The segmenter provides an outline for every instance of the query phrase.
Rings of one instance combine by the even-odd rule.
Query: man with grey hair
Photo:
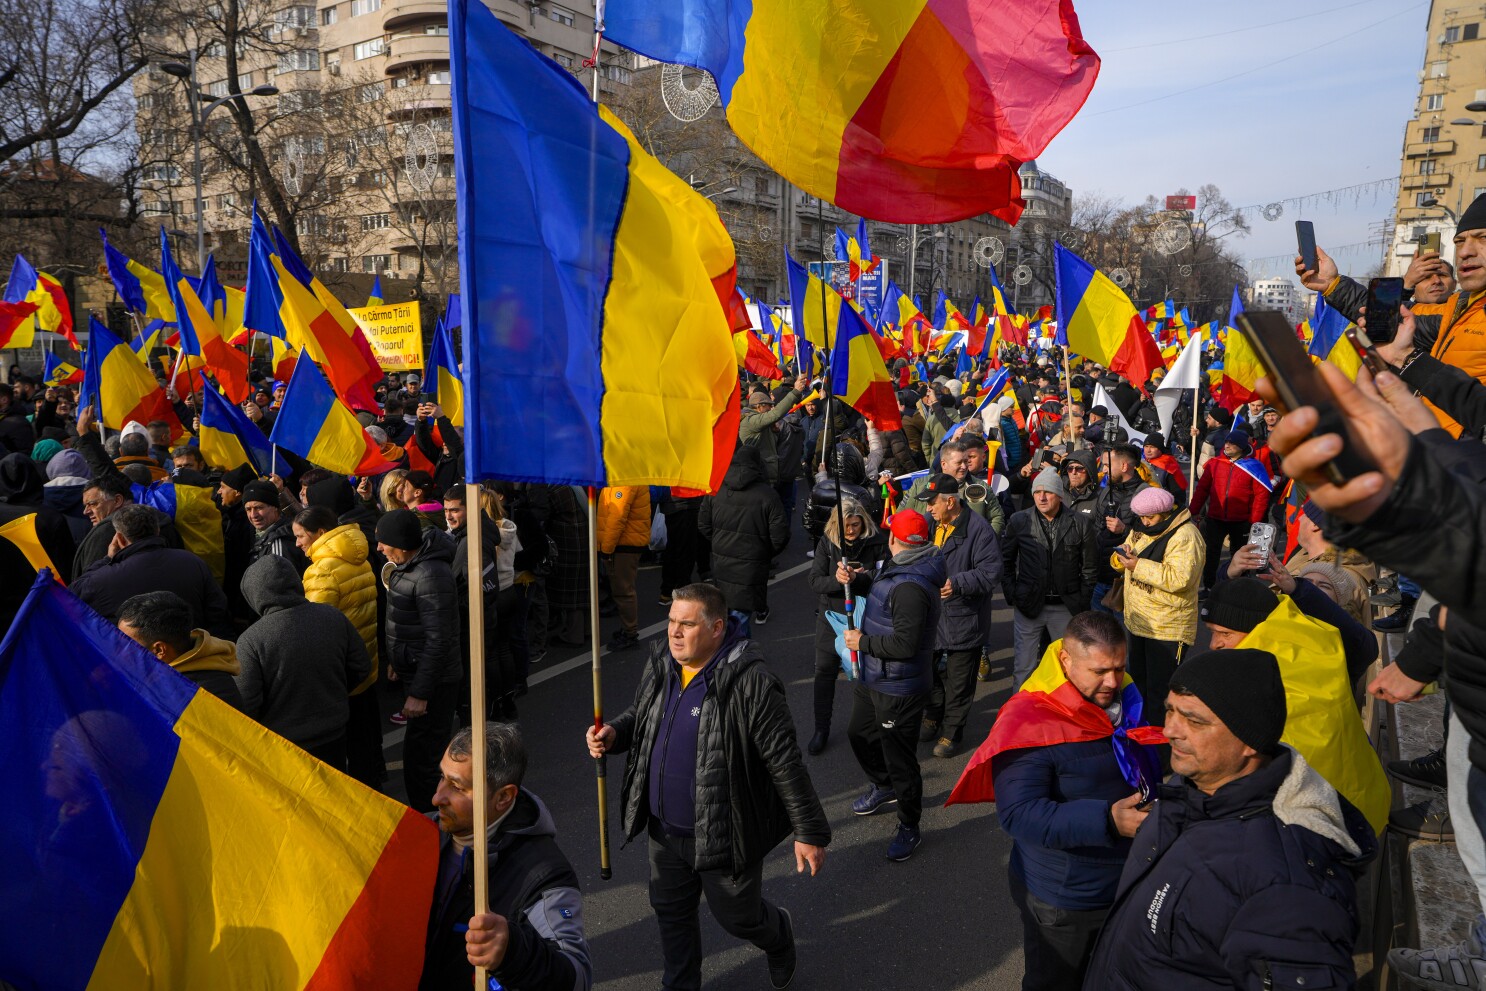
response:
[[[528,755],[519,728],[512,723],[485,724],[486,793],[489,911],[474,915],[473,858],[475,793],[472,769],[472,732],[467,726],[452,738],[440,763],[441,778],[433,798],[435,819],[441,831],[439,864],[419,989],[469,988],[475,966],[482,966],[505,987],[527,991],[588,991],[592,983],[592,968],[583,925],[582,902],[577,875],[556,844],[554,819],[538,797],[522,787]]]
[[[170,591],[180,596],[190,609],[192,626],[220,634],[231,628],[227,602],[204,560],[189,551],[167,547],[160,533],[158,514],[153,508],[132,502],[114,511],[109,517],[115,532],[105,556],[72,581],[69,591],[111,621],[115,621],[125,600],[145,592]]]
[[[659,924],[664,964],[662,986],[669,991],[698,991],[701,986],[702,948],[698,906],[704,891],[711,912],[726,931],[765,950],[772,987],[783,990],[795,975],[796,949],[790,914],[762,897],[762,859],[792,832],[797,871],[818,872],[832,831],[802,760],[782,682],[765,667],[760,647],[742,634],[739,619],[730,619],[721,591],[708,584],[692,584],[673,590],[666,640],[654,643],[633,706],[600,729],[587,729],[590,756],[630,751],[621,796],[624,830],[628,840],[648,832],[650,861],[649,897]]]

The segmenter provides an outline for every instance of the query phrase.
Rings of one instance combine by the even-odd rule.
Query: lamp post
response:
[[[192,120],[192,133],[194,149],[194,168],[197,269],[202,269],[205,264],[205,248],[202,143],[205,120],[214,110],[234,99],[250,96],[273,96],[279,93],[278,87],[270,85],[257,86],[246,94],[235,91],[212,101],[203,108],[201,102],[202,94],[199,89],[196,71],[199,53],[194,49],[189,53],[189,63],[171,62],[160,64],[160,70],[181,80],[187,87]]]
[[[910,283],[909,300],[913,299],[915,295],[916,271],[916,255],[919,245],[925,241],[944,238],[948,235],[942,231],[935,231],[920,237],[917,232],[917,225],[913,224],[910,229]],[[931,268],[931,283],[932,281],[932,266]]]

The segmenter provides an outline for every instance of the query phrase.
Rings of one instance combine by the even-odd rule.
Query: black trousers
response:
[[[768,953],[783,952],[789,945],[781,910],[762,898],[762,862],[756,863],[735,879],[724,870],[696,871],[694,839],[666,836],[653,820],[649,829],[649,899],[658,921],[663,957],[663,988],[667,991],[698,991],[701,987],[702,946],[699,913],[699,898],[705,893],[709,909],[722,928],[732,936],[745,940]]]
[[[1022,917],[1024,948],[1024,975],[1021,986],[1022,991],[1078,991],[1082,987],[1086,970],[1108,910],[1078,911],[1058,908],[1037,898],[1013,875],[1008,875],[1012,898]]]
[[[661,594],[668,595],[675,589],[692,583],[694,574],[707,574],[710,570],[710,545],[697,529],[699,507],[690,507],[666,514],[667,543],[661,558]]]
[[[1245,521],[1222,521],[1209,518],[1203,521],[1201,528],[1206,546],[1206,555],[1202,583],[1204,588],[1212,589],[1215,581],[1222,549],[1225,539],[1229,542],[1231,552],[1235,552],[1246,543],[1251,524]]]
[[[1164,707],[1170,680],[1182,659],[1186,646],[1181,643],[1150,639],[1132,634],[1129,638],[1128,671],[1142,697],[1144,722],[1159,727],[1164,719]]]
[[[375,683],[358,694],[350,697],[346,740],[347,774],[374,789],[379,790],[386,778],[386,773],[382,735],[382,718],[378,700],[379,683]]]
[[[347,738],[344,733],[335,739],[316,746],[303,748],[307,753],[339,771],[345,772],[347,761]]]
[[[830,730],[833,714],[835,685],[841,673],[841,661],[834,648],[835,631],[818,609],[815,631],[813,706],[815,730],[825,732]]]
[[[981,649],[976,648],[956,651],[934,651],[933,686],[924,718],[942,722],[938,736],[960,742],[971,705],[974,699]]]
[[[453,725],[459,694],[459,682],[450,682],[437,687],[427,701],[426,714],[407,720],[403,751],[403,776],[408,805],[420,812],[433,811],[432,798],[440,777],[439,765],[453,732]]]
[[[900,822],[916,828],[921,818],[923,784],[917,755],[918,737],[927,700],[925,696],[894,696],[875,691],[858,682],[855,686],[852,711],[848,728],[848,737],[857,760],[871,782],[878,787],[893,789],[898,799],[897,809]]]

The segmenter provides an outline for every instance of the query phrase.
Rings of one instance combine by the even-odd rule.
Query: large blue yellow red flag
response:
[[[1057,342],[1125,376],[1138,388],[1143,389],[1153,370],[1165,367],[1160,351],[1130,299],[1114,282],[1081,257],[1055,242],[1054,253],[1056,288]]]
[[[131,487],[135,503],[151,506],[163,513],[172,521],[181,539],[183,547],[204,560],[216,581],[221,584],[225,576],[225,543],[220,510],[213,499],[214,490],[208,486],[177,484],[173,480],[166,479],[146,485],[137,483]]]
[[[815,275],[786,252],[785,258],[790,287],[793,324],[797,337],[808,343],[814,351],[827,355],[832,349],[840,311],[846,304],[834,288]]]
[[[874,337],[873,331],[863,315],[850,306],[839,308],[837,328],[831,353],[830,384],[832,395],[846,402],[864,416],[878,430],[894,430],[902,427],[894,386]]]
[[[941,289],[937,294],[937,299],[933,317],[933,326],[938,330],[946,332],[969,330],[970,322]]]
[[[930,0],[752,0],[746,3],[721,3],[716,0],[610,0],[605,9],[606,37],[654,59],[704,68],[714,77],[732,130],[755,153],[791,183],[856,215],[902,223],[946,222],[988,212],[1014,224],[1022,209],[1019,164],[1036,157],[1081,107],[1097,75],[1100,59],[1083,39],[1071,0],[1007,0],[984,9]]]
[[[7,813],[0,818],[5,870],[0,873],[0,901],[9,924],[0,928],[0,974],[21,989],[270,987],[306,989],[414,987],[422,970],[424,932],[438,869],[438,831],[427,818],[325,765],[210,694],[138,645],[65,590],[48,572],[38,575],[0,649],[0,783]]]
[[[169,424],[173,443],[186,433],[164,391],[137,353],[95,318],[90,318],[89,345],[84,354],[83,405],[94,405],[99,424],[121,430],[130,420],[145,424],[158,420]]]
[[[236,345],[246,343],[248,332],[243,325],[245,294],[243,290],[224,285],[218,275],[214,255],[208,255],[206,264],[199,278],[186,277],[224,338]]]
[[[163,321],[157,319],[149,322],[142,327],[130,342],[131,348],[140,356],[142,361],[148,361],[155,349],[162,346],[163,334],[168,325]]]
[[[214,376],[225,395],[234,403],[241,403],[248,398],[250,387],[248,380],[249,360],[245,353],[233,347],[196,291],[187,281],[174,261],[166,231],[163,225],[160,231],[161,271],[176,312],[182,354],[201,357],[205,363],[205,370]]]
[[[380,273],[377,273],[374,278],[374,282],[367,299],[365,305],[369,307],[383,305],[384,299],[382,287],[380,279]]]
[[[713,204],[659,164],[609,110],[594,107],[571,74],[533,49],[481,3],[457,0],[450,5],[454,137],[465,364],[467,477],[600,486],[652,484],[712,492],[720,484],[736,444],[738,375],[731,329],[749,320],[736,289],[736,255]]]
[[[18,332],[12,330],[10,347],[31,347],[31,340],[21,341],[21,334],[29,322],[32,334],[36,330],[55,332],[66,338],[74,349],[82,350],[73,330],[73,320],[65,290],[60,281],[47,273],[38,271],[21,255],[17,253],[1,301],[12,303],[34,303],[37,307],[22,324]]]
[[[229,471],[247,463],[261,475],[267,473],[273,465],[272,448],[268,437],[235,405],[229,402],[208,383],[203,389],[200,422],[199,447],[202,455],[210,465]]]
[[[51,351],[44,354],[43,383],[47,388],[80,383],[83,378],[83,371],[76,366],[63,360]]]
[[[1312,337],[1308,344],[1308,353],[1318,359],[1329,361],[1338,367],[1351,379],[1355,379],[1361,364],[1361,356],[1345,332],[1352,324],[1342,313],[1326,304],[1323,295],[1318,293],[1316,297],[1315,315],[1312,324]]]
[[[1219,404],[1231,411],[1258,397],[1255,387],[1258,380],[1264,373],[1257,355],[1248,344],[1242,333],[1237,331],[1237,317],[1245,311],[1239,287],[1235,284],[1226,327],[1231,332],[1227,335],[1221,379],[1219,385],[1218,398]]]
[[[1154,745],[1166,742],[1159,727],[1144,725],[1144,701],[1129,674],[1123,675],[1118,724],[1112,723],[1107,711],[1084,697],[1067,678],[1059,658],[1062,639],[1050,644],[1033,674],[1001,708],[989,734],[970,759],[946,801],[947,805],[995,801],[992,760],[999,754],[1016,750],[1109,739],[1122,776],[1132,790],[1151,795],[1162,779],[1160,759]]]
[[[862,275],[870,273],[878,267],[879,260],[872,257],[866,239],[865,220],[859,219],[858,231],[855,236],[848,235],[840,228],[836,228],[835,243],[835,253],[837,260],[849,262],[848,278],[853,282],[857,281]]]
[[[128,257],[112,246],[105,231],[99,228],[104,248],[106,267],[120,299],[128,309],[147,320],[162,320],[167,323],[174,323],[176,319],[174,308],[163,276],[142,263]]]
[[[313,360],[298,360],[276,419],[270,438],[270,443],[300,456],[316,465],[344,475],[378,475],[397,467],[381,456],[379,446],[364,429],[350,408],[339,399]]]
[[[465,424],[465,396],[462,373],[456,360],[450,330],[441,319],[435,329],[431,344],[425,378],[425,389],[432,387],[437,402],[453,426],[460,427]]]
[[[995,427],[999,418],[991,414],[992,408],[1001,397],[1008,392],[1010,378],[1009,369],[1001,368],[991,373],[975,397],[977,405],[970,415],[951,425],[940,442],[940,447],[952,439],[970,418],[979,418],[984,425]],[[996,444],[996,449],[999,449],[999,443],[991,442]]]
[[[28,348],[32,346],[34,338],[34,322],[31,318],[39,308],[38,304],[27,301],[0,301],[0,348]]]

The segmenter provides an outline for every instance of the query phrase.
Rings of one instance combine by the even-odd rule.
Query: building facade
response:
[[[1308,294],[1289,279],[1278,278],[1255,281],[1249,289],[1248,308],[1283,312],[1293,325],[1308,318],[1313,294]]]

